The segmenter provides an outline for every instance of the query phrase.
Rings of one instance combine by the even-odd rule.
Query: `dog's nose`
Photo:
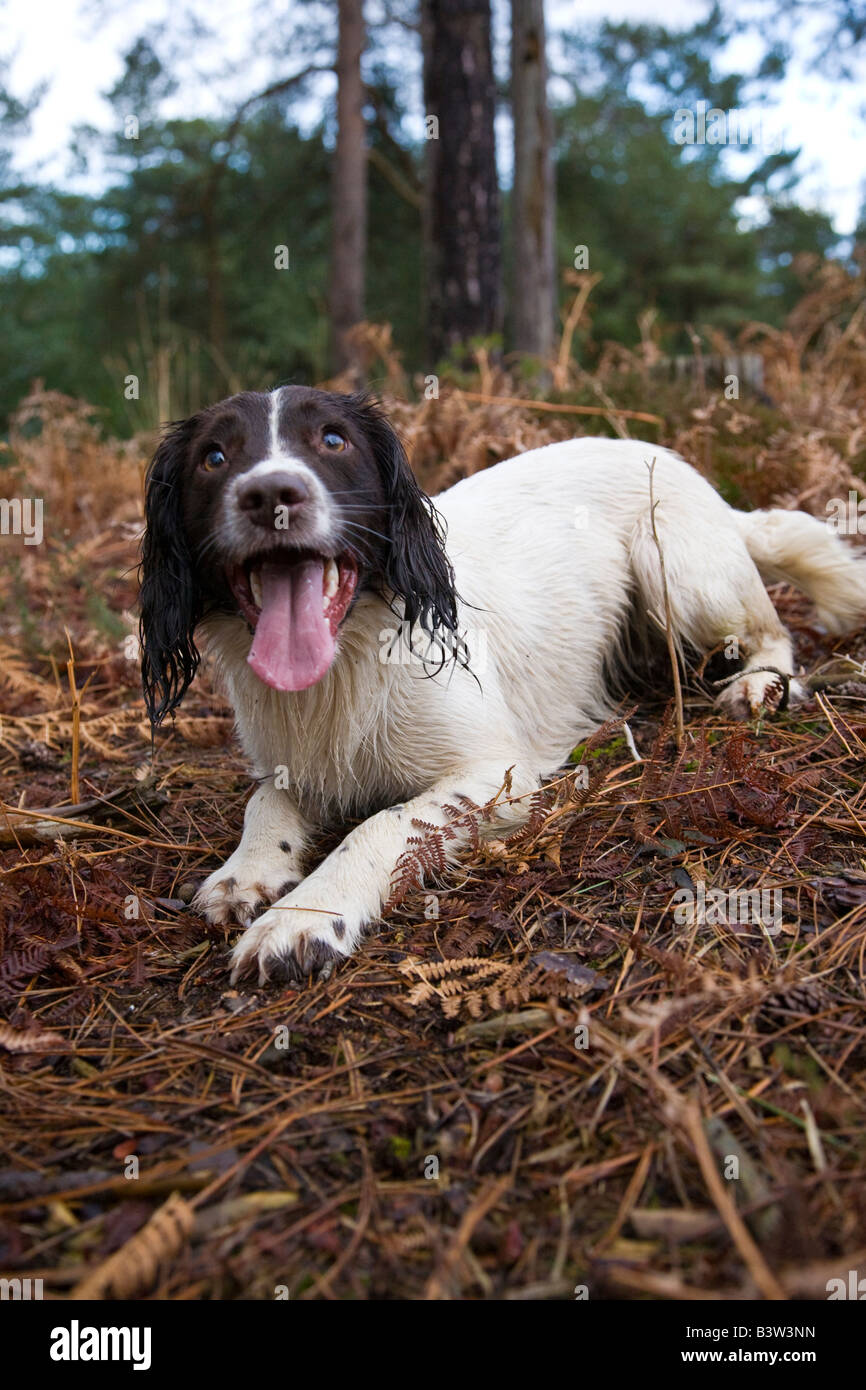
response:
[[[303,505],[310,500],[310,491],[306,482],[300,474],[284,471],[270,473],[258,478],[252,477],[240,482],[237,493],[237,505],[250,521],[259,526],[271,528],[276,525],[277,508],[286,508],[289,518]]]

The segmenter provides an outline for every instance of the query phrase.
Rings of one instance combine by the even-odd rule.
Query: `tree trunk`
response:
[[[360,67],[365,35],[362,0],[338,0],[339,26],[336,70],[338,78],[337,113],[337,140],[335,149],[332,206],[332,239],[330,287],[331,357],[335,371],[357,368],[357,356],[347,338],[347,331],[364,317],[367,199],[367,158],[363,109],[364,96]]]
[[[424,90],[427,125],[426,215],[425,224],[428,325],[430,347],[435,358],[476,336],[497,333],[501,327],[501,226],[494,137],[495,93],[491,51],[489,0],[422,0],[422,34],[424,50]]]
[[[555,188],[552,155],[552,125],[547,99],[547,66],[545,44],[544,0],[512,0],[512,100],[514,135],[514,176],[512,210],[512,325],[514,348],[547,359],[552,353],[555,334],[555,259],[554,242]]]

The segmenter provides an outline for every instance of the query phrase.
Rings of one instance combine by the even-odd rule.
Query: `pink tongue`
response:
[[[321,679],[333,661],[335,653],[335,640],[323,611],[323,560],[313,559],[290,566],[266,564],[261,567],[262,600],[261,611],[248,661],[261,680],[275,689],[289,691],[305,689]]]

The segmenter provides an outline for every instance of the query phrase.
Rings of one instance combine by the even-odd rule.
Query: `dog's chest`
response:
[[[301,810],[315,820],[368,811],[407,799],[429,785],[437,773],[437,739],[425,739],[419,748],[417,725],[407,704],[412,692],[402,690],[403,683],[384,680],[381,664],[353,653],[354,659],[341,659],[325,679],[309,690],[293,694],[270,690],[257,679],[245,663],[233,663],[227,673],[240,741],[258,779],[272,779],[295,797]]]

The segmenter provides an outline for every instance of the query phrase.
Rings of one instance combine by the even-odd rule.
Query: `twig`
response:
[[[596,416],[616,415],[623,418],[634,419],[663,426],[665,422],[663,418],[653,414],[610,407],[603,408],[565,403],[559,403],[465,391],[460,390],[459,394],[465,399],[485,404],[498,404],[519,406],[535,410],[557,413]]]
[[[627,746],[636,763],[644,761],[636,745],[632,731],[628,722],[624,721],[622,727]]]
[[[766,1298],[777,1301],[786,1300],[787,1294],[770,1269],[748,1230],[717,1169],[696,1105],[692,1102],[683,1107],[683,1122],[692,1144],[709,1193],[731,1237],[758,1287]]]
[[[76,684],[75,673],[74,654],[71,637],[68,630],[64,628],[69,648],[69,659],[67,663],[67,675],[72,701],[72,749],[70,783],[70,801],[74,804],[80,801],[79,774],[80,720],[80,699]]]
[[[657,504],[654,500],[653,481],[656,462],[655,456],[648,467],[650,495],[650,514],[653,538],[658,552],[665,613],[665,630],[666,640],[673,678],[676,721],[676,735],[678,748],[682,748],[684,740],[684,722],[683,703],[679,664],[673,632],[672,616],[669,593],[667,583],[664,557],[656,526],[655,511]]]
[[[599,273],[588,275],[582,282],[566,316],[561,337],[556,365],[554,371],[554,379],[559,387],[567,380],[567,368],[571,353],[571,346],[574,333],[587,301],[592,290],[602,277]]]
[[[701,340],[700,336],[691,324],[687,324],[686,329],[695,354],[699,387],[702,395],[706,396],[706,373]]]
[[[449,1283],[477,1225],[498,1203],[511,1186],[512,1178],[510,1173],[490,1183],[481,1191],[465,1214],[439,1268],[429,1279],[423,1296],[425,1300],[433,1301],[449,1297]]]

